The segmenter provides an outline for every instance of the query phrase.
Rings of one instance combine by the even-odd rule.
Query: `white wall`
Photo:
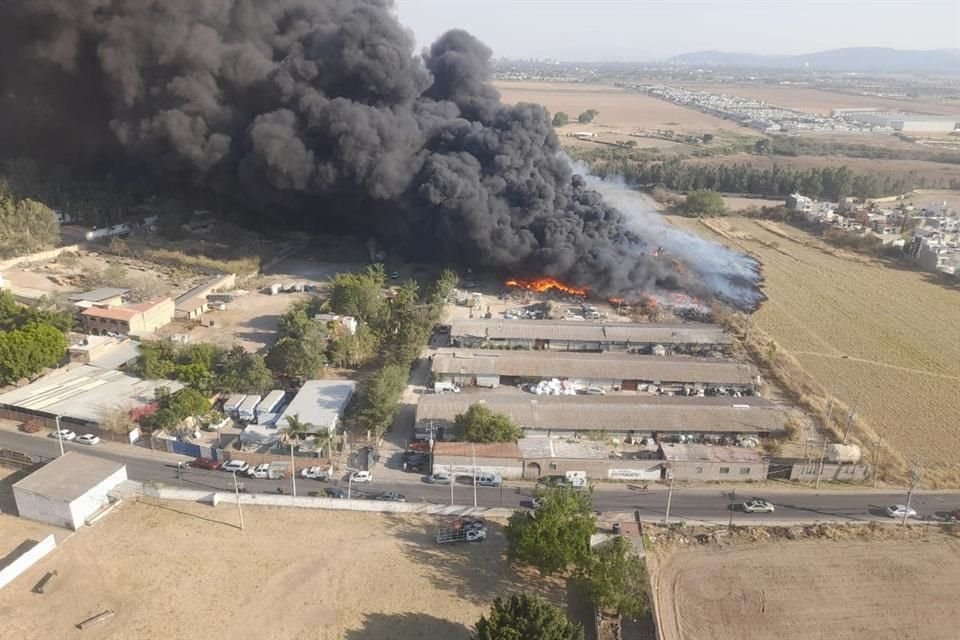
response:
[[[124,466],[104,480],[87,491],[79,498],[70,503],[70,511],[74,530],[82,526],[88,518],[109,503],[108,492],[127,479],[126,467]]]
[[[65,528],[73,529],[73,520],[69,504],[63,501],[54,500],[24,490],[20,488],[14,487],[14,495],[20,517],[37,521]]]
[[[49,553],[54,550],[56,546],[56,542],[53,534],[50,534],[16,559],[0,571],[0,590]]]

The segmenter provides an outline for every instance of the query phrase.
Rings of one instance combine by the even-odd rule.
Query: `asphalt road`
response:
[[[748,522],[773,524],[830,521],[890,521],[882,511],[886,505],[906,502],[905,492],[835,489],[817,492],[800,488],[738,487],[734,496],[729,488],[682,488],[678,486],[671,497],[670,521],[728,522],[733,508],[733,522],[742,524]],[[155,481],[185,488],[233,491],[233,477],[225,472],[194,469],[178,470],[175,456],[154,453],[144,449],[111,443],[89,446],[65,442],[63,448],[126,463],[129,478],[141,481]],[[643,521],[663,521],[666,511],[669,491],[659,485],[644,493],[628,484],[599,484],[594,491],[594,506],[600,512],[636,511]],[[374,483],[350,486],[353,497],[371,497],[382,491],[395,491],[404,495],[408,502],[451,504],[451,486],[428,485],[420,475],[410,474],[399,480],[394,473],[390,482],[377,482],[374,469]],[[478,487],[476,491],[478,506],[499,506],[510,508],[529,505],[533,487],[532,483],[506,484],[502,489]],[[960,492],[918,492],[914,494],[912,504],[920,518],[941,518],[944,513],[960,507]],[[0,430],[0,448],[54,457],[60,453],[57,440]],[[275,492],[281,487],[287,492],[291,491],[291,481],[244,479],[245,490],[253,492]],[[775,514],[747,514],[738,506],[743,500],[758,495],[775,504]],[[349,489],[347,480],[321,482],[297,478],[297,491],[299,495],[333,486]],[[466,484],[455,484],[453,488],[453,504],[473,505],[474,488]]]

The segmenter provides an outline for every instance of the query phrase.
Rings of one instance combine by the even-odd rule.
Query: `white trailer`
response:
[[[233,417],[237,417],[239,408],[247,396],[243,394],[235,394],[228,397],[228,399],[223,403],[223,412]]]
[[[264,414],[276,413],[277,408],[281,405],[285,397],[285,392],[281,390],[271,390],[264,398],[256,408],[256,412],[258,417]]]
[[[239,420],[252,421],[256,418],[256,409],[262,398],[259,394],[247,395],[237,410]]]

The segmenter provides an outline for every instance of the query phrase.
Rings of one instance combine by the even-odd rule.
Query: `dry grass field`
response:
[[[298,509],[244,508],[246,531],[236,528],[237,514],[230,506],[214,508],[188,503],[152,504],[130,503],[75,536],[0,592],[1,637],[21,640],[192,639],[210,636],[302,640],[362,640],[467,639],[477,618],[488,611],[495,597],[536,584],[550,598],[563,600],[556,583],[516,574],[505,561],[505,541],[497,526],[484,544],[440,547],[433,540],[435,521],[430,518]],[[100,625],[81,631],[73,625],[108,608],[116,615]],[[42,597],[29,591],[46,570],[58,572]]]
[[[682,84],[686,88],[714,93],[721,93],[749,99],[763,100],[768,103],[808,113],[829,114],[832,109],[845,108],[873,108],[908,111],[941,115],[960,115],[960,106],[953,104],[945,104],[928,100],[903,98],[884,98],[827,91],[811,87],[751,84],[747,85],[728,85],[708,84],[696,85]]]
[[[744,640],[767,640],[774,638],[797,640],[954,640],[958,635],[960,612],[955,602],[960,589],[960,546],[957,541],[934,535],[928,541],[844,542],[821,540],[700,548],[679,551],[660,561],[653,577],[661,622],[660,637],[666,640],[713,640],[721,638]]]
[[[672,221],[756,256],[762,262],[768,300],[753,317],[754,323],[767,333],[828,391],[849,406],[857,405],[857,413],[905,460],[919,454],[925,464],[927,485],[960,486],[960,329],[960,291],[935,281],[933,274],[887,266],[866,257],[844,253],[791,226],[739,218],[724,218],[701,221],[672,217]]]
[[[913,173],[917,178],[926,177],[928,181],[943,179],[947,185],[951,178],[956,178],[960,172],[960,166],[956,165],[918,160],[896,160],[846,157],[840,156],[778,156],[743,154],[735,154],[705,158],[694,158],[686,162],[712,166],[740,164],[749,165],[763,169],[769,169],[775,165],[786,168],[803,169],[846,166],[856,173],[874,173],[884,175],[901,176]]]
[[[643,130],[666,129],[683,132],[747,131],[734,123],[690,109],[609,85],[592,84],[519,82],[498,82],[494,84],[501,93],[503,101],[507,103],[530,102],[543,105],[553,114],[562,111],[570,115],[571,123],[557,130],[565,145],[569,142],[564,136],[576,131],[590,131],[598,134],[598,139],[612,142],[625,139],[631,133]],[[592,124],[582,125],[576,121],[577,115],[591,108],[600,112]],[[665,146],[662,142],[638,139],[639,146]]]

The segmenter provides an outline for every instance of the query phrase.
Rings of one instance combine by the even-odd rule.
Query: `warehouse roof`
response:
[[[276,423],[282,429],[286,424],[286,417],[297,415],[300,420],[312,424],[315,428],[310,432],[316,432],[335,428],[356,387],[356,382],[347,380],[307,380],[279,418]]]
[[[686,462],[692,461],[713,462],[762,462],[762,456],[756,451],[749,448],[729,446],[718,446],[703,444],[688,444],[662,443],[661,448],[665,459]]]
[[[451,337],[476,337],[493,339],[558,340],[668,344],[726,344],[732,341],[720,326],[700,323],[600,323],[580,321],[479,319],[456,321],[451,324]]]
[[[577,353],[558,351],[517,351],[454,349],[443,349],[433,355],[432,372],[442,374],[488,375],[515,376],[533,378],[577,378],[747,385],[752,383],[755,373],[751,366],[730,360],[686,357],[660,357],[611,352],[597,353]]]
[[[479,403],[496,412],[506,414],[522,429],[583,430],[693,432],[720,432],[751,433],[783,430],[787,416],[782,408],[766,400],[754,397],[742,398],[719,397],[693,398],[674,396],[659,396],[651,397],[627,395],[589,396],[535,396],[531,394],[462,394],[430,394],[422,397],[417,408],[417,422],[429,420],[452,422],[457,414],[465,412],[472,404]]]
[[[479,458],[510,458],[521,459],[521,453],[516,442],[500,443],[479,443],[449,442],[434,442],[433,456],[454,456],[471,457],[475,455]]]
[[[102,482],[125,466],[125,464],[70,451],[52,461],[15,484],[14,488],[66,502],[71,502],[82,496],[93,487]]]
[[[130,289],[109,287],[102,287],[90,291],[68,295],[68,300],[76,302],[78,301],[101,302],[115,297],[127,295]]]
[[[517,443],[524,458],[546,458],[606,460],[612,457],[609,448],[603,443],[580,440],[540,436],[521,438]]]

